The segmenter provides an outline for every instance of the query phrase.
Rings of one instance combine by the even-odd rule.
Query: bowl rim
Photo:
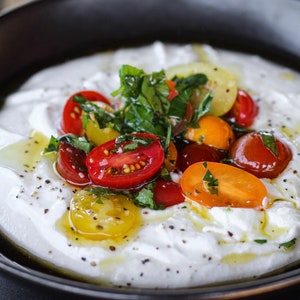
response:
[[[5,274],[9,274],[15,278],[53,289],[65,291],[68,286],[68,292],[72,292],[73,294],[91,297],[126,297],[126,299],[138,299],[157,296],[174,297],[174,295],[196,297],[208,297],[211,299],[223,299],[225,294],[227,299],[259,294],[263,292],[267,292],[291,286],[300,283],[300,268],[287,271],[281,274],[273,275],[266,277],[244,282],[212,287],[198,287],[193,288],[169,290],[125,289],[108,288],[80,282],[43,273],[33,269],[19,265],[2,254],[0,248],[0,273]],[[246,26],[245,29],[251,36],[250,42],[259,41],[259,46],[264,47],[268,47],[273,46],[276,53],[277,59],[283,62],[286,58],[288,62],[282,64],[286,64],[300,71],[300,37],[293,42],[291,38],[287,40],[293,44],[290,48],[286,45],[281,45],[279,41],[273,41],[269,44],[262,40],[259,32],[250,32],[251,28]],[[0,12],[0,44],[4,37],[1,37],[1,25],[9,26],[10,22],[14,21],[24,14],[35,13],[54,3],[58,6],[58,2],[69,4],[79,2],[75,0],[35,0],[13,9]],[[278,13],[283,6],[290,12],[296,11],[300,12],[300,2],[293,0],[265,0],[263,4],[258,0],[252,0],[248,7],[252,12],[258,10],[255,5],[277,5],[277,10],[272,14]],[[44,63],[51,64],[70,50],[64,47],[57,56],[51,57],[47,51],[37,59],[38,68],[44,67]],[[16,70],[1,82],[4,86],[16,80],[20,76],[16,66]],[[199,3],[207,8],[213,9],[213,5],[220,5],[218,0],[199,0]],[[194,6],[196,2],[192,0],[176,0],[176,5],[180,5],[184,2]],[[234,0],[223,0],[232,9],[236,3]],[[123,0],[125,4],[136,5],[139,0]],[[265,53],[256,47],[250,47],[252,52],[256,52],[263,55]],[[21,66],[25,69],[31,65],[35,61],[34,59]],[[264,25],[266,29],[270,30],[270,20],[266,19]],[[160,0],[147,0],[156,7],[157,7]],[[112,5],[120,5],[122,0],[111,0]],[[283,30],[279,36],[286,39],[286,31]],[[216,43],[221,45],[223,41],[217,39]],[[108,2],[104,0],[98,1],[104,4]],[[249,46],[248,42],[241,48]],[[253,38],[255,34],[258,34],[257,39]],[[79,52],[75,52],[74,56],[77,57]],[[5,54],[0,52],[0,58]],[[238,37],[237,32],[232,35]],[[235,49],[234,44],[229,47]],[[30,73],[35,72],[31,68]],[[218,11],[225,8],[221,7]],[[253,18],[252,22],[257,21]],[[249,26],[254,23],[246,24]],[[74,42],[72,46],[77,45]],[[296,22],[300,25],[300,21]],[[133,40],[137,37],[133,36]]]

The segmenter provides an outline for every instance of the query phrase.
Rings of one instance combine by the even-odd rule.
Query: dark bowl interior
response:
[[[15,88],[32,73],[49,65],[96,51],[118,48],[130,45],[144,44],[157,40],[168,42],[207,43],[216,46],[260,55],[283,64],[296,70],[300,70],[300,2],[289,0],[255,0],[239,3],[235,0],[174,0],[168,2],[160,0],[150,0],[144,1],[132,0],[44,0],[34,2],[0,16],[0,107],[4,101],[5,95]],[[300,280],[300,269],[292,269],[283,273],[254,281],[213,287],[162,291],[144,290],[119,290],[92,285],[62,278],[46,271],[32,261],[29,254],[23,255],[2,238],[0,242],[0,294],[5,295],[7,299],[52,299],[66,296],[81,299],[85,297],[101,299],[223,299],[252,296],[274,299],[274,295],[285,296],[279,292],[294,293]]]

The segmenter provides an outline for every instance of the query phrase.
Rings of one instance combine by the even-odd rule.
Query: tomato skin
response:
[[[156,184],[154,188],[154,201],[159,205],[163,205],[164,207],[168,207],[181,203],[185,201],[185,198],[183,194],[180,186],[178,183],[171,181],[167,181],[161,178],[156,181]]]
[[[98,146],[93,149],[87,156],[86,163],[90,177],[93,183],[105,187],[119,189],[131,189],[143,184],[150,180],[160,169],[164,161],[164,151],[159,141],[155,135],[146,133],[131,134],[140,137],[149,138],[154,141],[148,146],[143,146],[139,145],[137,149],[123,153],[123,147],[129,143],[124,142],[116,148],[116,140],[114,139]]]
[[[229,117],[233,118],[234,122],[241,126],[248,127],[252,124],[254,120],[258,113],[258,107],[254,100],[252,98],[246,91],[242,90],[238,90],[237,98],[233,105],[233,106],[229,114]]]
[[[245,170],[260,178],[276,178],[286,167],[292,158],[292,152],[289,146],[284,143],[277,138],[275,138],[275,141],[278,154],[277,156],[269,149],[264,145],[261,135],[257,132],[251,132],[241,137],[236,141],[232,147],[229,152],[229,156],[233,161],[233,165]]]
[[[190,166],[183,174],[181,178],[180,183],[182,189],[187,198],[207,207],[229,207],[252,208],[260,209],[268,207],[270,203],[268,199],[268,192],[265,186],[261,180],[252,174],[236,167],[221,163],[215,162],[199,162]],[[207,178],[207,172],[209,171],[211,175]]]
[[[109,105],[111,105],[109,100],[104,96],[98,92],[92,91],[86,90],[88,91],[80,91],[72,95],[67,101],[64,107],[63,114],[61,122],[61,129],[63,133],[71,133],[77,135],[82,135],[83,133],[82,122],[82,110],[79,104],[74,102],[73,101],[73,97],[79,95],[81,95],[87,99],[91,101],[100,101]]]
[[[91,182],[85,165],[86,156],[85,152],[74,147],[62,141],[59,146],[57,159],[56,164],[56,169],[59,174],[68,182],[73,185],[82,187],[87,185]]]
[[[183,172],[191,165],[197,162],[204,161],[210,161],[219,162],[225,156],[226,152],[216,148],[203,144],[191,143],[183,148],[180,152],[178,157],[177,164],[178,169]]]

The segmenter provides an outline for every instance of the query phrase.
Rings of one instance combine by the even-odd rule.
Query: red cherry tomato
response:
[[[234,119],[235,123],[245,127],[249,127],[253,122],[258,113],[258,107],[255,102],[250,95],[246,92],[242,90],[238,90],[237,98],[230,112],[230,117]]]
[[[159,205],[164,205],[162,206],[167,207],[178,204],[184,201],[185,199],[182,192],[180,185],[175,182],[169,181],[167,181],[163,179],[158,179],[154,188],[154,198],[155,202]]]
[[[125,151],[123,147],[128,146],[129,142],[122,142],[121,144],[117,144],[115,139],[107,142],[96,147],[88,154],[86,163],[90,177],[95,184],[105,187],[119,189],[128,189],[136,187],[150,180],[160,169],[164,161],[164,151],[159,141],[155,135],[146,133],[131,134],[137,137],[146,138],[152,140],[149,145],[143,145],[139,144],[134,150]]]
[[[57,172],[68,182],[73,185],[78,186],[85,186],[90,183],[90,179],[88,175],[87,169],[85,165],[86,156],[85,152],[74,147],[65,142],[61,142],[59,146],[57,159],[56,166]]]
[[[184,171],[191,165],[197,162],[204,161],[210,161],[219,162],[225,155],[225,151],[222,151],[216,148],[203,144],[191,143],[183,148],[180,152],[177,161],[177,166],[179,170],[183,172]]]
[[[274,178],[278,176],[286,167],[292,158],[292,152],[288,145],[279,140],[280,139],[275,138],[275,142],[277,150],[277,155],[274,154],[264,143],[261,135],[257,132],[251,132],[239,138],[233,145],[229,152],[229,156],[233,161],[233,165],[245,170],[260,178]]]
[[[94,91],[81,91],[72,95],[67,101],[64,107],[62,120],[61,121],[61,128],[64,134],[65,133],[71,133],[77,135],[81,135],[83,130],[82,125],[82,110],[79,104],[74,102],[73,101],[73,97],[79,95],[81,95],[87,99],[91,101],[100,101],[109,105],[111,105],[109,101],[106,97],[99,93]]]

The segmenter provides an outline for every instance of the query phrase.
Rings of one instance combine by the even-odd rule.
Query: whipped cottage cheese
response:
[[[300,75],[287,68],[276,65],[259,57],[216,49],[209,46],[169,45],[157,42],[148,46],[126,49],[84,57],[51,67],[34,75],[14,93],[7,97],[4,107],[0,112],[0,180],[1,184],[0,215],[0,230],[18,245],[59,270],[63,270],[84,280],[116,286],[128,286],[140,288],[174,288],[200,286],[220,283],[233,280],[252,279],[284,267],[300,259],[300,157],[299,153],[300,137]],[[148,72],[158,71],[179,64],[200,61],[211,62],[231,72],[238,79],[238,86],[249,91],[259,106],[259,113],[252,127],[258,130],[272,131],[291,147],[294,158],[283,173],[275,179],[262,179],[268,190],[270,198],[274,201],[271,207],[263,211],[251,209],[215,207],[210,209],[191,202],[187,202],[158,211],[145,208],[141,209],[141,225],[125,241],[89,241],[77,240],[67,228],[66,215],[75,188],[65,183],[53,170],[53,157],[40,155],[52,135],[57,136],[62,110],[66,100],[75,92],[86,89],[99,91],[113,101],[110,93],[119,87],[118,71],[121,65],[128,64],[141,68]],[[286,248],[285,244],[296,239],[296,244],[291,248]],[[257,243],[263,240],[268,242]]]

